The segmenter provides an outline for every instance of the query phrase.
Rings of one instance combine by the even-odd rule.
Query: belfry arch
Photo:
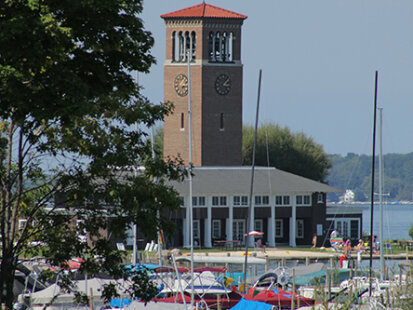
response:
[[[188,53],[189,52],[191,62],[196,59],[196,32],[194,31],[188,32],[190,31],[173,31],[171,40],[172,42],[172,62],[186,62]]]

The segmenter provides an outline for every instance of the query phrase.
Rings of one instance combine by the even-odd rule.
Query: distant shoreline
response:
[[[327,206],[347,205],[370,205],[371,203],[369,200],[368,202],[362,201],[340,201],[338,202],[327,202]],[[385,205],[413,205],[413,201],[386,201],[382,203]],[[380,202],[376,201],[375,200],[374,204],[378,204]]]

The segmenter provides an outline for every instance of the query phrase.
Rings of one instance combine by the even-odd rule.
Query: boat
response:
[[[189,269],[181,268],[177,273],[173,267],[158,267],[153,270],[157,274],[158,279],[154,281],[158,284],[161,289],[158,295],[153,301],[163,303],[171,303],[190,304],[192,290],[194,294],[194,302],[212,309],[228,309],[232,307],[240,301],[242,297],[236,290],[236,286],[230,285],[235,281],[225,276],[226,268],[216,267],[199,267],[193,269],[193,273],[189,273]]]
[[[248,300],[264,302],[271,305],[276,306],[283,308],[289,308],[292,304],[297,305],[306,306],[310,306],[314,305],[314,299],[302,296],[295,292],[291,291],[287,291],[282,289],[282,284],[286,283],[287,279],[279,277],[276,272],[267,272],[260,277],[254,284],[254,285],[248,292],[244,297],[244,298]]]
[[[102,287],[112,283],[118,285],[120,281],[109,280],[111,279],[91,278],[93,279],[74,281],[75,286],[72,292],[68,292],[63,289],[56,283],[42,290],[35,292],[24,293],[19,295],[17,303],[18,307],[26,307],[35,310],[40,310],[45,308],[45,305],[49,305],[47,309],[57,310],[78,309],[90,309],[90,306],[86,306],[76,301],[75,296],[75,292],[79,292],[90,296],[91,305],[97,308],[104,307],[105,303],[104,297],[102,295]],[[127,283],[123,281],[122,285],[127,285]],[[126,299],[127,296],[120,296]]]

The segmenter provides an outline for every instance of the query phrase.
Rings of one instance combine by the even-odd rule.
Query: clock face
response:
[[[184,74],[180,74],[178,75],[177,75],[174,81],[174,87],[177,94],[182,97],[186,96],[188,93],[188,79],[186,75]]]
[[[222,74],[218,76],[215,82],[215,88],[218,94],[221,95],[226,95],[230,92],[231,88],[231,80],[229,76],[225,74]]]

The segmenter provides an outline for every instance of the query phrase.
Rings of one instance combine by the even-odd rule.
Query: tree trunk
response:
[[[13,309],[14,293],[13,291],[14,285],[15,263],[13,256],[10,255],[10,251],[5,250],[7,251],[3,251],[3,255],[0,268],[0,285],[1,293],[0,304],[6,306],[6,309]]]

